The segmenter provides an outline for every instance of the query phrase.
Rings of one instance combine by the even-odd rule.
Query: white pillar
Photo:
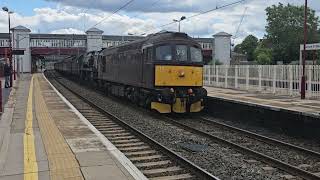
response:
[[[250,70],[249,72],[250,68],[249,70],[249,65],[246,65],[246,90],[249,90],[249,76]]]
[[[289,93],[291,97],[293,94],[293,67],[291,64],[289,67]]]
[[[239,68],[236,64],[235,67],[235,87],[237,90],[238,86],[238,72]]]
[[[13,33],[14,40],[13,38],[14,44],[13,42],[14,47],[12,48],[17,49],[24,49],[24,55],[21,55],[15,56],[16,65],[17,65],[18,60],[21,58],[21,59],[19,62],[20,67],[16,66],[16,67],[17,70],[19,67],[20,72],[25,72],[30,73],[31,71],[31,64],[32,66],[31,60],[30,41],[30,29],[27,28],[23,26],[18,26],[12,29],[14,34]]]
[[[229,34],[224,32],[220,32],[214,35],[213,34],[214,40],[214,45],[215,43],[214,50],[214,59],[217,60],[226,65],[229,65],[231,60],[231,36],[233,36]]]
[[[102,41],[102,37],[103,31],[96,28],[90,28],[90,29],[86,31],[87,37],[87,52],[94,51],[99,51],[101,50],[103,46]]]
[[[228,88],[228,74],[229,66],[225,65],[224,64],[225,74],[225,86],[224,84],[225,88]]]
[[[258,80],[258,84],[259,82],[258,87],[259,91],[262,91],[262,67],[260,64],[258,67],[258,77],[259,75]]]
[[[307,77],[307,83],[308,91],[307,96],[312,97],[312,92],[313,94],[312,89],[312,75],[313,69],[314,67],[310,65],[306,66],[306,74],[308,74]]]
[[[272,91],[275,95],[276,91],[276,87],[277,75],[277,68],[280,66],[268,66],[271,67],[273,70],[273,86]]]

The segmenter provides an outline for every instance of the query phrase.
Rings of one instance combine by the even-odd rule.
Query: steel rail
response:
[[[263,154],[258,152],[242,146],[232,142],[202,131],[189,126],[184,124],[169,117],[163,115],[163,119],[168,122],[175,125],[180,127],[183,129],[199,135],[203,136],[216,142],[219,142],[232,147],[236,149],[241,152],[248,154],[255,157],[259,160],[271,165],[277,168],[292,174],[303,178],[307,180],[319,180],[320,178],[320,177],[314,174],[298,168],[287,163],[278,160],[272,157]]]
[[[218,180],[220,179],[216,177],[192,162],[183,157],[166,147],[162,145],[157,141],[153,139],[137,129],[131,126],[122,120],[117,116],[109,112],[104,108],[100,106],[76,92],[69,87],[64,84],[55,77],[54,76],[54,80],[60,84],[65,88],[71,92],[85,102],[96,109],[103,114],[107,115],[110,118],[115,121],[124,126],[124,128],[130,131],[137,136],[147,141],[154,146],[160,151],[164,153],[169,156],[169,157],[178,161],[178,162],[186,167],[196,174],[199,178],[204,179],[211,179]]]
[[[230,125],[212,120],[201,116],[199,120],[205,123],[213,124],[215,125],[229,129],[229,130],[245,134],[246,135],[250,138],[256,139],[256,140],[264,142],[270,144],[284,146],[304,153],[309,154],[320,157],[320,153],[315,151],[298,146],[282,141],[272,138],[246,130],[235,127]]]

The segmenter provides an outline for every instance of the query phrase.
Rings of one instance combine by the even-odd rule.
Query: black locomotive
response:
[[[208,94],[203,87],[203,65],[201,48],[199,44],[185,33],[169,32],[163,32],[147,36],[142,39],[128,43],[115,47],[108,48],[97,52],[92,52],[76,57],[69,58],[55,64],[55,70],[67,75],[75,76],[83,80],[88,81],[102,89],[108,94],[124,97],[137,104],[148,107],[162,113],[169,113],[174,112],[178,113],[195,112],[200,112],[203,108],[203,98]]]

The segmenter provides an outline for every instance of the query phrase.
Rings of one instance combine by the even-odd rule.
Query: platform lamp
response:
[[[186,19],[185,15],[184,17],[183,15],[180,19],[180,20],[173,19],[174,22],[178,22],[179,26],[178,27],[178,32],[180,32],[180,22]]]
[[[12,45],[11,30],[10,15],[11,14],[13,14],[13,11],[10,11],[7,7],[3,7],[2,10],[6,12],[7,12],[8,16],[8,22],[9,38],[9,60],[11,68],[11,72],[12,71],[13,66],[12,65]],[[13,83],[13,79],[12,75],[13,77],[12,73],[11,73],[10,78],[10,87],[12,87]]]

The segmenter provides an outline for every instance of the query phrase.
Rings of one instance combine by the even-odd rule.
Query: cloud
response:
[[[24,16],[18,13],[12,14],[12,26],[22,25],[30,28],[33,32],[50,33],[69,33],[74,34],[83,33],[92,26],[100,22],[102,22],[96,27],[103,30],[105,34],[116,35],[126,35],[130,33],[138,35],[144,33],[152,33],[162,30],[178,31],[178,23],[173,23],[167,26],[161,26],[170,23],[174,19],[178,19],[182,16],[189,17],[199,12],[214,8],[223,4],[233,2],[233,0],[186,0],[182,1],[172,0],[160,0],[154,6],[150,7],[156,0],[145,0],[135,1],[123,11],[108,18],[114,10],[124,4],[125,0],[93,0],[89,1],[85,0],[48,0],[58,2],[57,6],[52,8],[43,7],[34,9],[34,14],[31,16]],[[245,8],[247,8],[243,21],[236,36],[235,43],[241,42],[247,35],[252,34],[261,39],[265,33],[266,19],[265,8],[273,4],[277,4],[282,1],[285,4],[289,2],[298,5],[302,4],[301,0],[248,0],[244,3],[215,11],[182,21],[181,24],[181,30],[195,37],[210,37],[214,34],[223,31],[235,35],[237,29]],[[7,17],[5,13],[0,10],[0,32],[7,32]],[[320,1],[312,1],[309,5],[314,9],[320,10]],[[92,9],[86,10],[87,6]]]
[[[53,34],[85,34],[85,33],[84,31],[72,28],[67,28],[65,29],[60,29],[54,30],[49,33]]]
[[[224,4],[231,0],[186,0],[182,1],[172,0],[135,0],[131,4],[127,6],[125,10],[128,12],[145,12],[143,13],[150,12],[198,12],[209,7],[215,7]],[[82,8],[97,9],[104,11],[113,11],[124,5],[129,0],[90,0],[92,1],[84,0],[45,0],[51,2],[56,2],[65,5],[78,7]]]

